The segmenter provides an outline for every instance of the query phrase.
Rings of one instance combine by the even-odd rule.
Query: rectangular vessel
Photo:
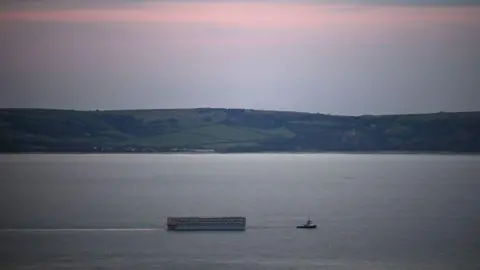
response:
[[[246,226],[246,217],[232,216],[227,217],[167,217],[167,230],[176,231],[244,231]]]

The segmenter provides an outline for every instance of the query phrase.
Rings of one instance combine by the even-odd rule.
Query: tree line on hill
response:
[[[367,116],[341,116],[307,113],[234,109],[203,109],[165,110],[97,111],[50,110],[38,109],[0,109],[0,151],[5,152],[170,152],[174,149],[210,149],[220,152],[307,151],[315,152],[326,151],[399,151],[422,152],[480,152],[480,112],[403,115]],[[245,137],[231,135],[235,130],[244,131]],[[261,135],[247,137],[255,132]],[[203,127],[213,127],[208,130]]]

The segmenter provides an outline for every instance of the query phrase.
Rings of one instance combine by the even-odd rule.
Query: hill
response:
[[[201,108],[195,109],[92,111],[57,110],[41,109],[0,109],[0,152],[163,152],[201,150],[213,150],[219,152],[303,151],[416,151],[480,152],[480,112],[447,113],[403,115],[363,116],[340,116],[293,112],[228,109]]]

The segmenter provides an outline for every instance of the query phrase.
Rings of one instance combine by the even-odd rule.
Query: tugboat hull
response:
[[[298,229],[314,229],[318,226],[314,224],[313,223],[310,219],[310,215],[306,223],[296,227]]]
[[[314,229],[318,227],[316,225],[312,225],[310,226],[298,226],[295,228],[300,229]]]

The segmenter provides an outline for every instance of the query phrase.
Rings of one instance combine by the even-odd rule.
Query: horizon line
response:
[[[152,108],[130,109],[125,108],[121,109],[77,109],[57,108],[35,107],[0,107],[0,111],[11,110],[38,110],[61,111],[91,112],[108,112],[131,111],[162,111],[185,110],[197,110],[201,109],[214,110],[243,110],[247,111],[268,112],[293,113],[310,114],[319,114],[333,116],[358,117],[367,116],[386,116],[409,115],[421,115],[444,114],[473,113],[480,113],[480,110],[454,111],[420,112],[390,113],[362,114],[354,115],[331,113],[320,112],[306,111],[295,110],[269,109],[257,109],[237,107],[201,107],[157,108]]]

